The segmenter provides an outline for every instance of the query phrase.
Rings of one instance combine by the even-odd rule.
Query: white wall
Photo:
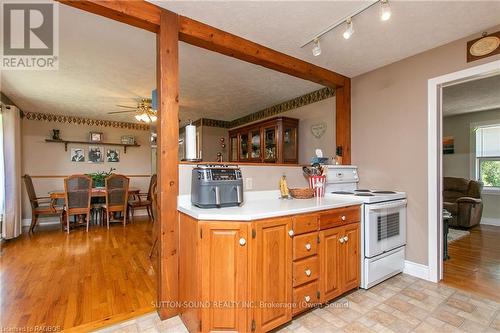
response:
[[[449,154],[443,155],[443,176],[450,177],[471,178],[472,174],[471,166],[471,162],[474,158],[474,140],[471,146],[471,136],[473,136],[471,129],[473,123],[495,120],[500,121],[500,109],[468,113],[454,116],[444,117],[443,122],[443,136],[453,136],[454,140],[454,154]],[[500,195],[482,193],[484,207],[482,223],[491,223],[500,222]],[[442,103],[446,103],[445,99]]]

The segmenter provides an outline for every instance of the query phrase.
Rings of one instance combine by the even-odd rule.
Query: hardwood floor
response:
[[[450,259],[444,262],[444,276],[443,283],[466,291],[478,293],[494,300],[500,302],[500,259],[500,226],[480,225],[469,230],[471,234],[449,244],[449,253]]]
[[[25,328],[39,326],[54,327],[58,329],[66,329],[79,326],[93,328],[128,318],[137,315],[153,311],[156,297],[155,257],[151,261],[148,255],[152,243],[151,236],[152,223],[148,220],[137,218],[133,224],[128,224],[125,228],[121,225],[112,225],[109,230],[103,227],[93,226],[87,234],[83,228],[73,231],[68,235],[57,226],[38,227],[34,235],[24,233],[20,238],[2,243],[0,251],[0,310],[1,326]]]

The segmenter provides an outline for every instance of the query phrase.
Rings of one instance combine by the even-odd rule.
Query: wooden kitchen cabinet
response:
[[[248,268],[249,247],[248,242],[248,223],[234,223],[221,222],[217,223],[202,223],[200,237],[201,251],[201,302],[214,305],[209,307],[203,307],[201,311],[201,331],[206,332],[222,331],[243,332],[247,330],[248,322],[248,312],[244,303],[249,299]]]
[[[255,123],[229,131],[229,139],[230,162],[270,163],[291,164],[298,164],[298,147],[299,143],[298,130],[299,119],[283,117],[277,117]]]
[[[289,233],[292,229],[292,221],[289,217],[258,221],[254,223],[255,237],[253,244],[253,261],[255,266],[252,276],[252,282],[254,290],[252,299],[255,300],[253,329],[257,332],[266,332],[275,328],[291,320],[292,316],[292,311],[290,307],[285,305],[291,304],[292,298],[292,238]],[[273,304],[276,306],[268,306]]]
[[[344,226],[327,229],[319,232],[320,240],[319,250],[320,256],[320,298],[322,303],[327,302],[350,290],[358,287],[360,282],[359,231],[359,223],[355,222]]]
[[[179,289],[180,315],[189,332],[268,332],[290,321],[292,317],[319,304],[327,302],[359,286],[360,274],[360,238],[359,205],[311,213],[244,222],[228,221],[200,221],[180,212],[179,269]]]

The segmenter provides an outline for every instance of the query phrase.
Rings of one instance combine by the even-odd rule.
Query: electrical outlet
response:
[[[245,189],[249,190],[253,189],[253,179],[251,178],[245,178]]]

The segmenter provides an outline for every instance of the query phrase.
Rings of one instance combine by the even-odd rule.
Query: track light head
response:
[[[318,56],[321,55],[322,50],[321,49],[319,39],[315,39],[314,41],[314,45],[312,49],[312,52],[314,56]]]
[[[346,21],[347,27],[344,33],[343,32],[343,37],[344,39],[348,39],[352,36],[354,32],[353,23],[351,18],[348,18]]]
[[[386,21],[390,19],[391,15],[391,9],[388,0],[380,0],[380,17],[381,21]]]

